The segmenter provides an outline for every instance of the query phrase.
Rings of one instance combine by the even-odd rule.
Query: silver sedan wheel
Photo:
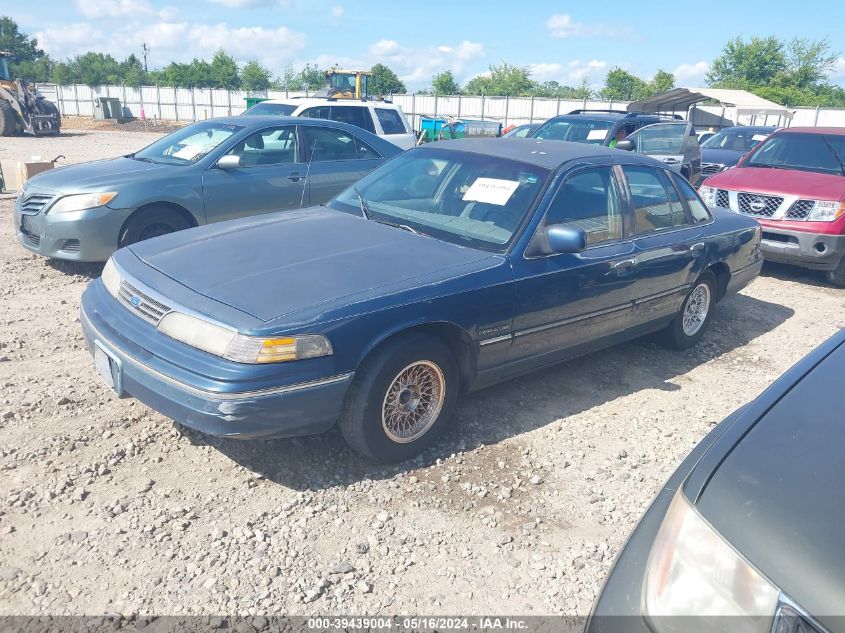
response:
[[[684,310],[682,320],[682,325],[684,334],[689,337],[695,336],[702,328],[707,318],[710,309],[711,297],[711,293],[709,285],[705,283],[701,283],[692,290],[687,300]]]
[[[392,381],[384,399],[382,410],[382,422],[384,431],[391,440],[397,443],[409,443],[418,439],[428,431],[437,419],[445,400],[445,380],[442,372],[437,365],[429,361],[417,361],[403,368]]]

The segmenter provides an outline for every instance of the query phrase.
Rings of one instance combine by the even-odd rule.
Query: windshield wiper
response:
[[[845,176],[845,165],[840,157],[833,147],[825,137],[824,135],[821,135],[821,139],[828,148],[836,160],[840,167],[841,175]]]
[[[417,235],[426,235],[426,234],[406,224],[399,223],[386,220],[378,219],[373,219],[373,221],[378,223],[408,231]]]
[[[134,153],[127,155],[126,157],[131,159],[143,162],[153,163],[154,161],[152,159],[144,157],[139,157]]]
[[[365,219],[370,220],[372,219],[371,213],[368,208],[366,204],[365,200],[357,188],[358,187],[353,187],[353,191],[359,200],[361,212],[362,215]]]

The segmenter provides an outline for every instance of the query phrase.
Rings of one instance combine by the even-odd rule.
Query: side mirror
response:
[[[216,165],[218,169],[226,170],[230,170],[239,168],[241,166],[240,161],[240,156],[228,154],[223,156],[218,160]]]
[[[554,253],[575,253],[583,251],[586,247],[587,240],[586,233],[582,229],[562,224],[555,224],[548,226],[545,230],[546,238],[550,251]]]
[[[627,151],[633,151],[637,148],[634,142],[626,139],[616,142],[615,149]]]

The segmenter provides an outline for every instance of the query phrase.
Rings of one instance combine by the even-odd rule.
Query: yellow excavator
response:
[[[341,70],[336,67],[332,67],[331,69],[325,72],[326,84],[326,97],[333,99],[356,99],[363,100],[367,99],[369,95],[368,90],[369,79],[373,73],[368,71],[346,70]]]
[[[7,61],[11,56],[10,52],[0,51],[0,137],[27,133],[39,136],[59,134],[61,119],[57,106],[35,91],[34,86],[26,84],[22,79],[12,79]]]

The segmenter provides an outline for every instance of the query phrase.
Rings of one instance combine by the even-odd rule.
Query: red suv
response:
[[[845,128],[798,128],[778,130],[756,147],[739,162],[737,166],[710,177],[701,186],[699,192],[708,205],[727,208],[735,212],[755,217],[763,227],[761,247],[766,260],[799,265],[808,268],[827,271],[828,280],[837,285],[845,286]]]

